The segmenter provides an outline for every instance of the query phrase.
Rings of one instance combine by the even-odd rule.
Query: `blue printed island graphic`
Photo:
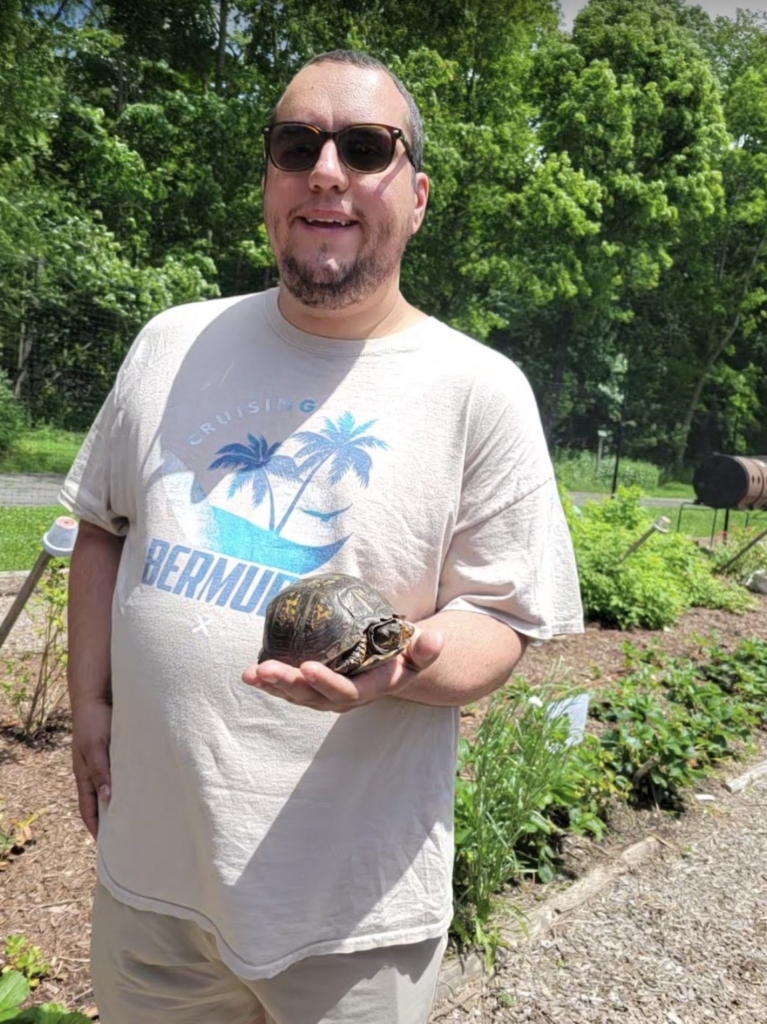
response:
[[[367,432],[376,421],[358,424],[348,411],[334,421],[328,418],[319,432],[299,431],[285,441],[269,444],[264,436],[247,435],[247,443],[229,443],[218,449],[209,470],[231,470],[227,493],[229,499],[249,489],[251,508],[268,514],[268,526],[260,526],[245,517],[211,502],[199,486],[193,496],[198,543],[209,550],[247,562],[256,563],[299,576],[315,570],[325,564],[344,546],[349,535],[324,545],[310,545],[289,539],[285,534],[294,516],[309,517],[319,523],[331,523],[349,509],[351,505],[327,511],[311,507],[313,482],[322,469],[324,490],[335,487],[348,473],[353,473],[363,487],[368,487],[372,465],[369,449],[387,449],[387,443]],[[277,480],[296,484],[285,511],[278,510],[273,483]],[[299,447],[292,456],[284,453],[285,446],[294,441]]]

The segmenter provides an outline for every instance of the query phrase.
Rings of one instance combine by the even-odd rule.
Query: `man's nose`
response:
[[[316,164],[312,169],[309,176],[309,187],[327,189],[331,188],[344,189],[348,187],[348,176],[347,169],[341,160],[334,140],[328,139],[323,146]]]

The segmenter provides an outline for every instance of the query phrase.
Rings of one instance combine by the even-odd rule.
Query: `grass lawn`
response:
[[[668,497],[681,498],[692,501],[696,497],[691,483],[672,481],[660,485],[652,490],[651,496],[660,497]]]
[[[609,495],[612,489],[614,463],[611,456],[604,460],[598,473],[593,453],[586,452],[574,453],[553,452],[553,459],[557,478],[564,487],[575,492]],[[690,480],[679,480],[660,482],[661,474],[657,467],[649,463],[623,458],[620,463],[619,486],[638,485],[645,496],[653,497],[670,497],[694,500],[695,494]]]
[[[42,549],[42,537],[58,516],[67,514],[61,506],[42,506],[0,507],[0,571],[30,570]]]
[[[42,426],[26,431],[18,437],[0,457],[0,473],[50,473],[63,474],[67,473],[82,442],[84,434],[65,431],[52,427]]]
[[[719,540],[725,527],[726,511],[692,507],[685,505],[681,512],[680,522],[680,507],[675,505],[663,508],[654,507],[647,510],[654,517],[664,515],[670,520],[670,530],[675,532],[679,521],[679,531],[689,536],[709,540],[715,525],[714,541]],[[744,511],[731,510],[729,514],[728,530],[731,534],[745,527],[748,514]],[[748,517],[749,526],[762,529],[767,528],[767,514],[752,512]]]

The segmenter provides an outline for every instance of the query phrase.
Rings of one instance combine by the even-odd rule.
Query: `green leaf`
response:
[[[19,1006],[27,997],[29,993],[29,985],[26,978],[20,973],[16,971],[11,971],[0,976],[0,1020],[6,1020],[11,1019],[9,1011],[16,1012]]]
[[[90,1019],[78,1012],[68,1012],[65,1007],[58,1004],[44,1004],[39,1006],[28,1009],[21,1014],[10,1019],[16,1024],[91,1024]]]

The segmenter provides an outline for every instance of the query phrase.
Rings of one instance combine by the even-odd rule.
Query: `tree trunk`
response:
[[[546,440],[550,442],[559,411],[562,384],[568,365],[575,320],[572,308],[566,306],[561,313],[556,323],[557,338],[552,376],[547,392],[540,397],[542,423]]]
[[[681,470],[694,416],[699,404],[701,395],[709,374],[714,365],[732,339],[740,324],[742,314],[740,310],[736,315],[731,327],[724,332],[720,340],[710,348],[702,369],[695,384],[689,405],[680,429],[680,437],[675,458],[675,470]],[[767,234],[759,241],[749,268],[745,276],[742,292],[741,303],[747,296],[751,283],[754,274],[767,240]],[[723,264],[720,269],[724,273]]]
[[[674,461],[674,469],[677,474],[683,469],[684,457],[694,416],[698,408],[702,392],[709,374],[715,363],[731,340],[740,322],[742,314],[738,313],[734,322],[730,329],[724,332],[719,342],[712,346],[695,383],[689,404],[680,428],[678,446]]]
[[[215,88],[217,94],[222,94],[224,82],[227,34],[227,25],[229,9],[229,0],[220,0],[219,5],[219,16],[218,39]]]
[[[28,329],[26,322],[22,319],[20,330],[16,378],[15,378],[13,391],[15,400],[21,401],[26,380],[28,376],[28,364],[34,345],[34,332]]]

